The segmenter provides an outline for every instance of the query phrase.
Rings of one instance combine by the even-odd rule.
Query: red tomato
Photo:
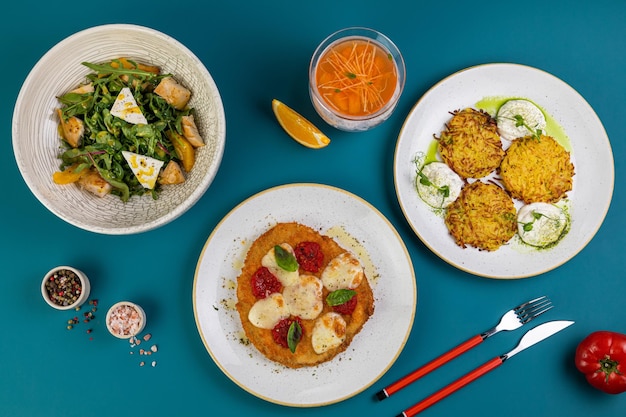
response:
[[[255,272],[251,278],[251,286],[254,296],[258,299],[262,299],[275,292],[281,292],[282,289],[282,285],[278,279],[265,267],[261,267]]]
[[[320,269],[324,259],[324,256],[318,243],[314,242],[300,242],[294,249],[297,261],[302,269],[308,272],[316,273]]]
[[[350,315],[353,313],[356,307],[357,303],[357,296],[355,293],[348,301],[344,303],[339,305],[333,306],[333,310],[339,314]]]
[[[610,394],[618,394],[626,391],[626,335],[619,333],[607,331],[597,331],[589,335],[581,341],[577,348],[575,356],[575,362],[578,370],[584,374],[589,384],[598,389]]]

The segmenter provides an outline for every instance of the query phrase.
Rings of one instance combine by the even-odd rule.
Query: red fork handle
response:
[[[425,375],[481,343],[485,339],[480,335],[476,335],[465,342],[459,345],[409,374],[385,388],[376,395],[381,400],[390,396]]]
[[[475,369],[459,379],[438,391],[401,413],[398,417],[412,417],[461,388],[504,363],[502,357],[496,357]]]

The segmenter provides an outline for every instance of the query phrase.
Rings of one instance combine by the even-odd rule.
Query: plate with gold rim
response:
[[[614,160],[609,139],[599,118],[587,101],[572,87],[552,74],[536,68],[517,64],[495,63],[471,67],[450,75],[436,84],[419,99],[406,118],[399,134],[394,155],[394,182],[397,197],[404,215],[416,235],[429,249],[446,262],[468,273],[489,278],[514,279],[531,277],[553,270],[573,258],[591,241],[603,222],[611,202],[614,184]],[[483,251],[470,247],[462,248],[455,243],[444,224],[444,212],[433,210],[421,200],[415,188],[416,168],[414,161],[417,155],[430,153],[434,135],[438,136],[451,116],[449,112],[470,107],[484,110],[494,116],[496,109],[484,104],[508,98],[525,98],[538,105],[553,123],[546,126],[546,135],[564,134],[575,169],[572,191],[568,193],[566,202],[570,223],[569,232],[555,245],[546,249],[538,249],[526,245],[516,236],[507,244],[494,251]]]
[[[391,223],[373,206],[361,198],[347,191],[327,185],[299,183],[278,186],[259,192],[240,203],[225,216],[209,236],[203,248],[196,267],[193,289],[193,304],[196,323],[201,338],[210,356],[227,377],[247,392],[269,402],[296,407],[311,407],[327,405],[345,400],[365,390],[380,378],[394,363],[406,343],[413,323],[417,300],[417,287],[411,259],[401,238]],[[268,360],[246,339],[236,307],[236,285],[248,248],[255,239],[277,223],[293,221],[301,223],[331,237],[344,248],[353,252],[360,260],[370,281],[374,295],[375,311],[345,351],[330,361],[311,367],[292,369]]]

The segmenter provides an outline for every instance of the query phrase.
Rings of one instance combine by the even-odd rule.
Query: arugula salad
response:
[[[186,105],[192,93],[176,81],[171,74],[161,74],[159,67],[141,64],[126,58],[119,58],[103,64],[81,63],[94,72],[86,75],[86,83],[57,98],[62,105],[57,110],[62,147],[59,156],[61,163],[58,172],[53,173],[53,181],[58,184],[76,184],[102,198],[109,194],[117,196],[125,203],[132,196],[151,194],[152,198],[157,199],[164,186],[182,183],[194,165],[196,148],[205,145],[194,120],[194,110]]]

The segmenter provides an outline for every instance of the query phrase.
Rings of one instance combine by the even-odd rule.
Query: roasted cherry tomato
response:
[[[294,249],[297,260],[301,268],[308,272],[315,273],[319,271],[322,265],[324,258],[320,245],[315,242],[300,242]]]
[[[339,314],[350,315],[353,313],[356,307],[357,303],[357,296],[355,293],[348,301],[342,304],[333,306],[333,310]]]
[[[275,276],[265,267],[261,267],[255,272],[251,278],[251,286],[254,296],[258,299],[262,299],[275,292],[281,292],[282,288],[282,285],[276,276]]]
[[[301,319],[297,316],[293,316],[282,320],[272,329],[272,335],[275,342],[281,346],[286,348],[290,348],[293,353],[295,351],[295,347],[299,342],[303,335],[303,328]],[[292,330],[291,341],[289,337],[289,329],[295,321],[298,326],[298,331],[294,332]]]
[[[585,376],[590,385],[600,390],[610,394],[618,394],[626,391],[626,335],[619,333],[608,331],[597,331],[589,335],[581,341],[576,350],[575,359],[576,366]]]

